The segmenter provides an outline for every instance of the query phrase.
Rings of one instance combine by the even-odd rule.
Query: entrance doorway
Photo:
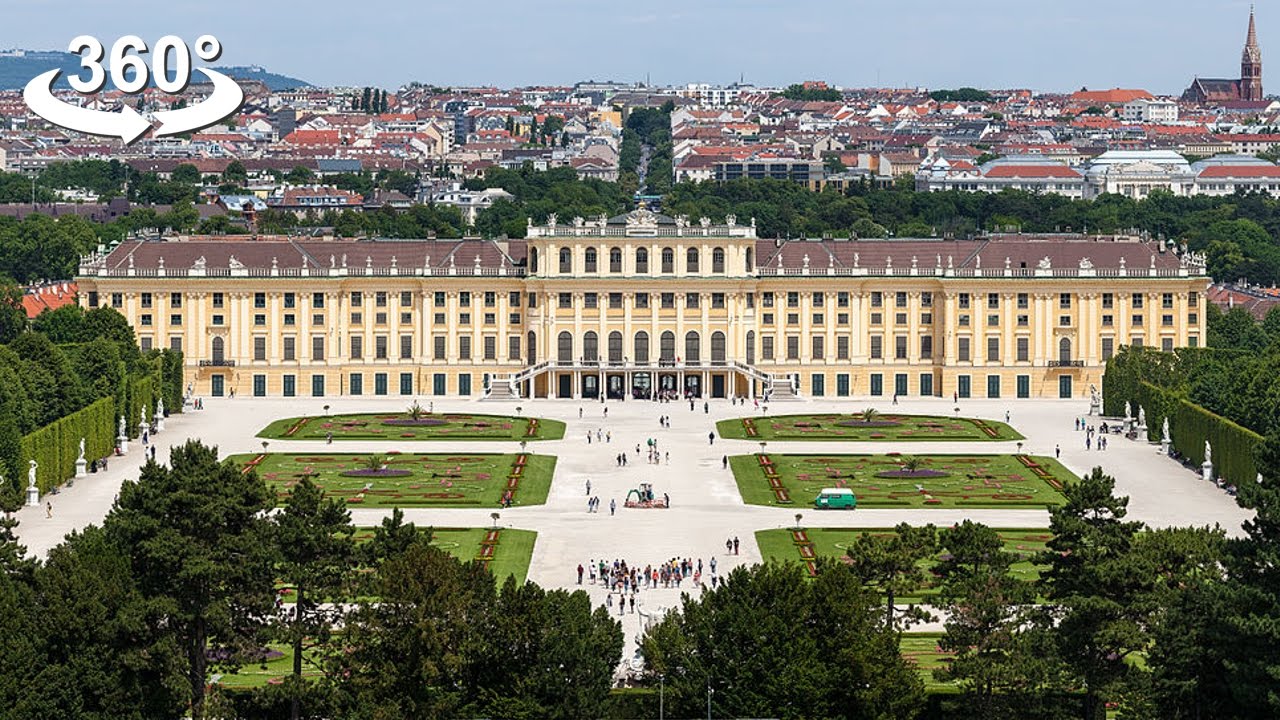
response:
[[[568,399],[573,397],[572,379],[572,375],[566,373],[557,376],[557,397],[563,399]]]
[[[726,397],[726,377],[722,374],[716,373],[711,376],[712,387],[711,390],[711,396],[718,399]]]

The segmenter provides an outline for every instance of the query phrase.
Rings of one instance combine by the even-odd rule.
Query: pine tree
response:
[[[367,86],[363,90],[360,106],[361,110],[368,112],[370,108],[371,104],[372,88]]]

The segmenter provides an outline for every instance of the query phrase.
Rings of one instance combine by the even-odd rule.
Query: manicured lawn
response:
[[[492,530],[481,528],[432,528],[432,545],[445,551],[461,561],[481,560],[485,562],[500,587],[508,576],[514,576],[518,584],[523,584],[526,579],[533,549],[537,535],[536,531],[502,528],[498,529],[496,537],[490,538]],[[373,537],[373,528],[362,528],[357,531],[356,542]],[[486,556],[485,548],[492,545],[492,551]],[[487,543],[491,538],[495,542]]]
[[[565,426],[563,422],[548,419],[465,413],[424,413],[416,421],[406,413],[374,413],[370,414],[341,414],[320,417],[310,416],[288,418],[275,421],[258,433],[258,437],[273,439],[306,440],[326,440],[331,433],[334,441],[349,440],[428,441],[510,440],[517,441],[559,440],[563,438]]]
[[[793,529],[777,529],[756,531],[756,539],[764,560],[805,563],[813,571],[812,560],[821,557],[846,558],[848,548],[861,535],[888,535],[895,532],[892,528],[870,529],[805,528],[798,537]],[[1047,529],[996,528],[997,532],[1003,541],[1005,550],[1022,558],[1011,567],[1011,575],[1027,582],[1035,582],[1039,577],[1041,568],[1031,562],[1036,554],[1046,550],[1046,543],[1051,537]],[[902,602],[927,602],[939,591],[930,579],[918,592],[896,598]],[[934,559],[922,561],[919,567],[930,568],[947,552],[943,547]]]
[[[556,462],[555,456],[536,455],[464,453],[444,454],[385,454],[376,472],[367,469],[368,455],[348,454],[326,454],[260,453],[255,455],[236,455],[229,459],[246,468],[253,467],[266,482],[276,490],[281,505],[287,497],[290,487],[304,476],[308,476],[330,496],[342,498],[352,507],[498,507],[505,492],[512,487],[512,506],[545,504]]]
[[[950,683],[943,683],[934,679],[933,670],[947,666],[955,654],[938,648],[938,642],[942,637],[942,633],[905,633],[900,638],[900,654],[914,664],[928,691],[950,690],[954,692],[956,686]]]
[[[284,644],[272,644],[263,649],[262,661],[241,665],[235,673],[226,672],[215,674],[216,684],[229,688],[256,688],[271,684],[278,684],[282,678],[292,672],[292,648]],[[304,659],[303,674],[306,678],[315,679],[321,676],[320,671]],[[304,658],[308,655],[304,651]]]
[[[1019,441],[1024,437],[1004,423],[983,419],[899,414],[893,413],[876,414],[869,421],[859,412],[847,414],[758,415],[719,421],[716,429],[725,439],[742,439],[766,441],[810,440],[878,441],[885,440],[912,441],[940,440],[947,441]]]
[[[1041,507],[1062,503],[1061,486],[1076,477],[1052,458],[1021,455],[919,455],[920,468],[909,476],[899,465],[906,458],[896,455],[794,455],[772,453],[730,456],[730,463],[741,495],[748,504],[813,508],[813,499],[826,487],[850,487],[856,495],[858,507],[980,507],[984,508]],[[846,510],[813,510],[813,512],[850,512]],[[887,473],[900,475],[896,477],[883,477]]]

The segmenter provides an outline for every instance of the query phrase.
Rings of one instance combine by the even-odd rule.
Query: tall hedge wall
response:
[[[145,376],[132,376],[125,382],[125,412],[126,430],[129,437],[134,438],[141,436],[138,425],[141,417],[141,409],[145,408],[147,423],[152,422],[157,394],[157,385],[156,376],[152,375]]]
[[[74,413],[59,419],[23,437],[21,441],[21,466],[25,472],[30,460],[37,461],[37,485],[42,495],[74,475],[80,439],[85,438],[85,458],[89,461],[108,456],[114,452],[116,431],[115,399],[107,396]],[[20,479],[19,486],[25,489],[27,481],[25,473]]]

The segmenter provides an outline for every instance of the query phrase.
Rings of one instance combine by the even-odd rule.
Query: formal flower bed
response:
[[[745,417],[720,421],[716,426],[721,436],[728,439],[775,440],[928,440],[953,441],[1016,441],[1024,438],[1006,424],[990,420],[875,412],[869,409],[857,414],[807,414]]]
[[[464,441],[475,440],[503,440],[530,441],[562,439],[565,423],[546,419],[469,413],[432,413],[418,409],[412,412],[393,414],[382,413],[344,414],[322,417],[289,418],[273,422],[260,432],[258,437],[324,441],[363,440],[417,441],[446,440]]]
[[[837,487],[853,489],[860,508],[945,507],[1046,507],[1062,503],[1061,486],[1074,476],[1052,458],[1000,455],[985,456],[923,455],[911,457],[880,455],[795,455],[760,453],[730,457],[730,464],[741,494],[747,503],[765,505],[810,504],[824,488]],[[1028,461],[1040,471],[1029,472]]]
[[[379,468],[375,469],[361,468],[363,469],[348,470],[340,474],[345,477],[406,477],[414,474],[408,470],[386,468]]]

